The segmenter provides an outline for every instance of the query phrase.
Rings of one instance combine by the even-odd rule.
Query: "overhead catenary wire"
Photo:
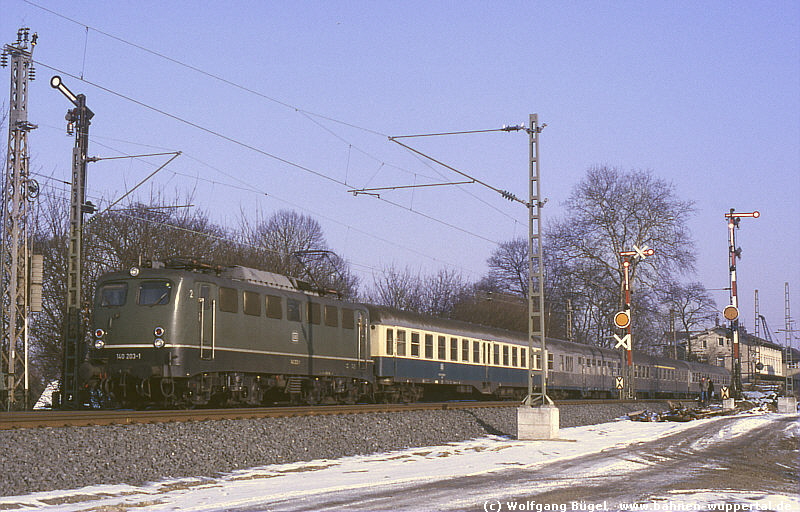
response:
[[[246,143],[163,110],[88,80],[80,78],[68,72],[47,64],[37,61],[37,64],[95,87],[109,94],[113,95],[197,129],[242,147],[276,160],[344,187],[349,188],[347,183],[310,168],[278,156]],[[432,221],[482,240],[498,245],[499,241],[494,240],[433,216],[388,200],[384,198],[375,198],[381,201]]]

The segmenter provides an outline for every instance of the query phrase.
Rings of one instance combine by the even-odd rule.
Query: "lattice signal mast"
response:
[[[0,405],[7,410],[17,409],[28,405],[27,350],[28,269],[27,247],[27,203],[38,194],[38,184],[29,178],[28,132],[37,127],[28,121],[28,82],[35,77],[32,53],[37,41],[37,34],[30,35],[30,28],[22,28],[18,31],[16,43],[4,45],[0,62],[3,67],[7,67],[9,56],[11,73],[7,157],[4,175],[2,199],[2,273],[0,281],[2,308],[2,365],[0,369]]]

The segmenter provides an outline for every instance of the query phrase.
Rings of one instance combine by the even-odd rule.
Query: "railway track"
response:
[[[150,423],[202,421],[233,419],[243,419],[352,414],[362,413],[468,409],[502,407],[517,407],[517,402],[499,401],[491,402],[438,402],[406,404],[374,404],[276,407],[256,408],[173,410],[93,410],[71,411],[17,411],[0,413],[0,430],[20,428],[32,428]],[[555,405],[583,404],[648,403],[664,402],[664,400],[643,400],[631,401],[609,400],[558,400]]]

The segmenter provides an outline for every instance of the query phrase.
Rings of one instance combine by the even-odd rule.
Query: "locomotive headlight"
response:
[[[161,337],[164,335],[165,331],[166,330],[162,327],[156,327],[154,330],[154,335],[157,337]]]
[[[156,338],[153,342],[154,347],[158,349],[162,348],[165,346],[165,342],[163,338]]]
[[[139,274],[139,268],[135,267],[131,267],[129,271],[129,273],[131,276],[132,277],[137,277]]]
[[[101,338],[105,335],[105,331],[102,329],[99,328],[95,330],[95,337],[97,338]]]
[[[102,339],[96,339],[94,343],[95,350],[96,349],[101,349],[104,347],[105,343]]]

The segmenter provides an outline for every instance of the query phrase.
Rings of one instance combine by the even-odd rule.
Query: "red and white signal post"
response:
[[[641,249],[635,245],[633,251],[622,251],[618,254],[624,258],[622,263],[624,278],[623,286],[624,296],[624,310],[615,314],[613,321],[615,326],[625,332],[623,338],[614,333],[614,338],[617,342],[614,348],[622,347],[626,352],[626,362],[621,384],[618,377],[616,383],[621,399],[635,399],[635,389],[632,353],[632,319],[630,275],[631,260],[641,259],[654,254],[654,250],[645,246]]]
[[[736,260],[741,257],[741,248],[736,248],[735,239],[735,231],[738,227],[741,218],[758,218],[760,215],[759,211],[749,212],[736,212],[732,207],[729,213],[724,214],[728,225],[729,238],[730,304],[724,308],[723,315],[730,323],[732,342],[732,367],[731,390],[733,398],[740,399],[742,390],[738,321],[739,314],[737,288]]]

